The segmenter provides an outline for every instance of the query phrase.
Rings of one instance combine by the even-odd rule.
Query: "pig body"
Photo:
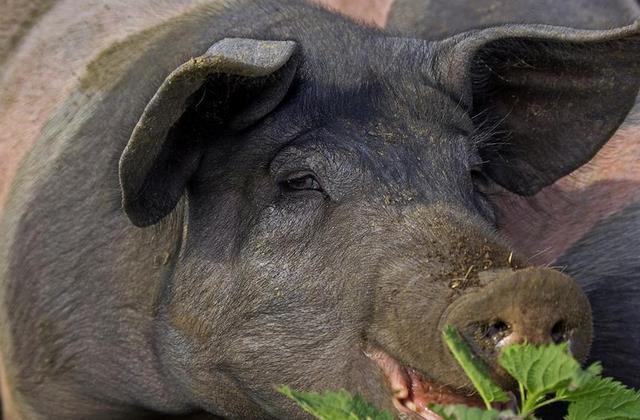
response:
[[[429,402],[474,402],[469,381],[440,340],[443,326],[454,325],[502,384],[509,382],[495,366],[500,347],[512,342],[567,342],[578,358],[586,357],[592,336],[589,302],[570,276],[522,260],[496,230],[496,212],[486,193],[497,185],[518,195],[531,195],[585,163],[606,142],[631,107],[640,83],[639,24],[609,31],[582,31],[522,25],[466,32],[437,42],[395,37],[294,0],[248,2],[57,2],[4,58],[2,74],[2,146],[13,162],[3,168],[6,179],[0,234],[0,380],[4,414],[8,419],[161,418],[168,416],[243,418],[290,418],[304,415],[274,390],[279,384],[306,390],[350,389],[383,408],[430,417]],[[543,85],[553,99],[535,92],[537,69],[545,69]],[[532,62],[532,74],[519,82],[522,71],[513,57]],[[570,136],[560,136],[558,120],[571,124]],[[579,97],[563,83],[568,80],[588,94]],[[523,112],[530,107],[539,110],[532,117]]]
[[[395,0],[392,4],[386,23],[389,29],[428,38],[440,38],[471,29],[501,24],[520,23],[541,24],[590,29],[604,29],[627,25],[640,15],[640,7],[636,0],[616,0],[608,2],[600,2],[593,0],[571,0],[560,2],[545,0],[530,2],[526,0],[484,0],[469,2],[462,0],[449,1],[439,0]]]
[[[640,387],[640,381],[635,373],[640,370],[640,362],[636,350],[640,344],[640,331],[637,327],[637,315],[640,308],[640,259],[637,254],[640,249],[640,199],[616,213],[601,220],[587,233],[577,241],[557,260],[557,264],[573,275],[580,283],[589,297],[593,311],[595,331],[591,354],[593,361],[602,361],[605,374],[615,377],[625,383],[636,388]]]
[[[636,240],[640,235],[640,164],[640,98],[624,123],[611,139],[588,164],[532,197],[524,199],[496,190],[493,200],[501,210],[500,229],[521,253],[537,263],[555,265],[575,277],[588,292],[594,312],[594,341],[591,358],[602,362],[606,373],[631,386],[640,387],[640,378],[634,373],[640,371],[640,359],[637,354],[640,335],[638,308],[640,304],[640,243]],[[640,5],[635,1],[617,1],[607,2],[589,1],[541,2],[510,1],[438,2],[418,0],[398,0],[394,4],[389,17],[388,28],[430,39],[481,26],[519,22],[551,24],[582,28],[606,28],[627,24],[640,16]]]

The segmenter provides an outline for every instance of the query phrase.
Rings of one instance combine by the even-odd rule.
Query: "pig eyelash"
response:
[[[495,113],[489,108],[487,108],[472,116],[471,118],[475,126],[470,138],[471,138],[471,143],[480,148],[497,148],[502,145],[507,144],[511,135],[510,130],[501,129],[502,124],[508,117],[510,112],[499,119],[489,117]]]
[[[282,191],[289,193],[294,193],[304,191],[315,191],[325,194],[324,190],[316,175],[310,172],[295,172],[289,174],[281,179],[278,183]]]

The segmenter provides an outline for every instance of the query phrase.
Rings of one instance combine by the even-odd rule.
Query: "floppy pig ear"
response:
[[[197,169],[205,143],[213,140],[225,130],[243,128],[255,122],[273,110],[281,101],[289,88],[295,72],[296,62],[294,55],[296,44],[290,41],[264,41],[228,38],[217,42],[204,54],[180,66],[167,77],[145,109],[133,132],[120,160],[119,172],[124,211],[136,226],[151,226],[172,211],[182,195],[189,179]]]
[[[618,128],[633,105],[640,86],[640,20],[633,25],[611,31],[591,31],[536,25],[510,25],[469,32],[440,41],[434,63],[436,76],[450,93],[466,107],[477,129],[486,136],[479,149],[485,165],[484,172],[507,189],[522,195],[531,195],[589,161]]]

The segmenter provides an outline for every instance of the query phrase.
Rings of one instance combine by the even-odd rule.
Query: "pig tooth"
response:
[[[417,407],[413,401],[409,400],[404,402],[405,407],[406,407],[412,411],[417,412]]]
[[[394,406],[398,411],[401,414],[408,418],[409,416],[410,410],[405,406],[404,402],[394,398],[393,401]]]
[[[401,400],[405,399],[409,397],[409,392],[410,381],[407,375],[405,370],[399,365],[392,361],[389,364],[388,369],[385,373],[387,374],[387,378],[390,382],[391,388],[395,398]]]
[[[392,389],[394,397],[395,398],[399,400],[402,400],[407,398],[408,396],[408,390],[405,388],[397,387]]]

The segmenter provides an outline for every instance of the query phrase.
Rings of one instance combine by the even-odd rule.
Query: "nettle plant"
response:
[[[485,408],[471,407],[463,405],[429,405],[430,409],[438,414],[445,420],[523,420],[536,419],[536,410],[549,404],[562,401],[568,403],[567,420],[640,419],[640,392],[628,388],[621,383],[601,376],[602,368],[598,362],[584,369],[571,355],[566,344],[539,346],[524,344],[512,345],[504,349],[498,359],[499,365],[512,376],[518,384],[519,404],[512,404],[513,409],[499,411],[493,407],[513,400],[513,396],[501,388],[491,379],[484,364],[475,357],[456,329],[448,326],[443,333],[448,347],[471,381],[485,404]],[[394,415],[371,406],[358,395],[352,396],[346,391],[318,393],[299,392],[285,387],[279,388],[280,392],[292,399],[304,410],[320,420],[394,420]]]

